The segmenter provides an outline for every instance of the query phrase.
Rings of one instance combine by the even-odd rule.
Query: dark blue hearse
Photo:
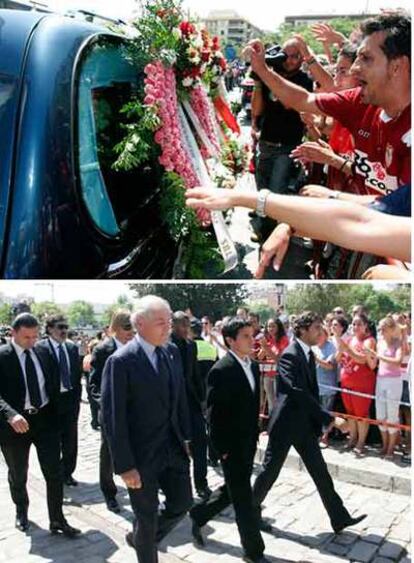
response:
[[[146,166],[132,172],[116,172],[112,169],[114,144],[123,137],[118,111],[137,87],[138,73],[127,61],[125,55],[125,39],[104,28],[58,15],[0,9],[0,278],[170,278],[178,250],[162,226],[159,213],[159,180],[156,167]]]

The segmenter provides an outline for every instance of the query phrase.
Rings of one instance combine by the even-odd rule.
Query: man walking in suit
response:
[[[190,438],[190,428],[184,378],[179,351],[173,344],[168,343],[171,327],[171,311],[169,305],[164,299],[149,295],[140,299],[131,320],[137,332],[136,337],[107,359],[102,380],[102,420],[112,457],[115,473],[120,474],[127,487],[135,517],[133,532],[126,535],[128,544],[135,548],[139,563],[158,563],[157,543],[181,520],[192,504],[191,485],[189,471],[188,443]],[[165,509],[158,513],[159,506],[158,495],[159,488],[165,493]]]
[[[332,417],[319,403],[319,391],[316,376],[315,359],[311,347],[317,344],[322,330],[322,319],[314,312],[303,312],[294,322],[295,341],[282,353],[278,363],[277,398],[268,427],[269,440],[262,469],[255,482],[253,489],[254,501],[258,510],[267,493],[275,482],[285,461],[291,446],[295,448],[301,457],[318,490],[320,496],[329,516],[332,527],[336,533],[363,520],[367,515],[352,518],[337,493],[320,449],[319,442],[323,426],[331,429],[334,425],[343,432],[347,431],[345,419]],[[261,529],[266,529],[264,523]]]
[[[91,399],[98,405],[98,419],[101,426],[101,440],[99,466],[99,471],[100,487],[104,496],[108,509],[115,513],[120,513],[120,507],[116,499],[117,488],[113,478],[113,465],[107,439],[102,424],[100,408],[101,398],[101,385],[103,369],[108,358],[117,350],[121,348],[134,337],[134,333],[130,318],[130,313],[126,310],[117,310],[112,316],[109,328],[109,336],[101,343],[95,347],[92,354],[91,367],[89,382]]]
[[[207,437],[206,422],[204,417],[202,405],[205,393],[204,386],[198,366],[197,355],[197,346],[194,341],[189,340],[190,322],[188,315],[182,311],[178,311],[173,314],[171,341],[176,345],[180,352],[183,366],[183,373],[185,379],[191,426],[191,434],[192,438],[191,447],[193,462],[193,476],[195,488],[197,493],[200,498],[209,498],[211,491],[208,486],[207,477]]]
[[[29,500],[26,485],[27,481],[30,447],[32,443],[36,448],[40,466],[46,482],[47,500],[51,533],[61,532],[68,537],[75,537],[81,531],[70,526],[65,519],[62,511],[63,495],[63,486],[60,459],[59,435],[57,430],[58,418],[56,407],[57,397],[59,392],[50,355],[43,350],[34,348],[39,333],[39,324],[36,318],[28,313],[22,313],[16,317],[12,325],[12,341],[0,347],[0,446],[8,467],[8,478],[12,499],[16,507],[16,528],[22,531],[29,530],[28,510]]]
[[[263,556],[264,544],[260,531],[258,514],[253,505],[251,484],[250,483],[259,431],[259,399],[260,389],[258,364],[250,359],[254,345],[253,330],[249,322],[238,318],[232,318],[224,324],[222,333],[229,352],[213,366],[208,377],[208,394],[207,403],[209,418],[211,441],[221,460],[226,483],[208,499],[193,507],[190,512],[193,523],[192,530],[195,541],[200,545],[205,544],[200,528],[231,503],[234,507],[238,529],[245,554],[244,560],[253,563],[265,563],[269,561]]]
[[[68,339],[68,332],[69,326],[66,318],[62,315],[57,314],[48,317],[46,321],[46,331],[47,337],[37,343],[36,350],[41,349],[49,353],[54,366],[59,389],[58,402],[58,410],[60,429],[61,457],[64,484],[77,487],[78,483],[72,475],[76,469],[78,445],[78,420],[80,408],[81,392],[81,370],[78,347]]]

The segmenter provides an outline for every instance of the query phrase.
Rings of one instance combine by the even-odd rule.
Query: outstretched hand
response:
[[[341,45],[347,40],[345,36],[340,32],[336,31],[330,24],[326,23],[317,23],[313,25],[312,24],[311,29],[315,38],[319,41],[326,44],[331,45]]]
[[[265,49],[264,45],[260,39],[254,39],[248,43],[246,47],[242,50],[242,57],[248,62],[250,62],[253,71],[259,74],[262,69],[266,68],[265,57]]]
[[[197,188],[190,189],[185,192],[186,202],[187,206],[194,209],[202,208],[210,210],[225,210],[234,206],[234,191],[229,189],[196,187]]]
[[[331,145],[320,139],[317,141],[310,141],[303,143],[297,147],[291,152],[290,156],[295,159],[299,160],[302,162],[314,162],[324,164],[330,164],[332,159],[336,155],[330,146]]]

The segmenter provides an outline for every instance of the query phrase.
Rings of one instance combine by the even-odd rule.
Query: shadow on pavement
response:
[[[48,530],[42,529],[31,521],[31,526],[27,534],[31,540],[31,545],[29,551],[29,555],[37,555],[53,562],[60,563],[63,561],[68,561],[71,556],[75,562],[76,557],[73,553],[75,549],[82,549],[86,554],[89,549],[91,558],[98,556],[105,561],[111,557],[119,548],[115,542],[108,536],[99,530],[90,530],[73,539],[67,538],[61,534],[57,535],[51,535]],[[99,542],[99,554],[96,548]]]

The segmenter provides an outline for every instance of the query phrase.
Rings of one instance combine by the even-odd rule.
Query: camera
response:
[[[266,49],[265,54],[265,61],[267,65],[275,72],[280,73],[284,71],[283,64],[288,58],[286,54],[283,50],[281,46],[276,44]],[[258,81],[259,77],[253,72],[251,72],[251,78]]]

